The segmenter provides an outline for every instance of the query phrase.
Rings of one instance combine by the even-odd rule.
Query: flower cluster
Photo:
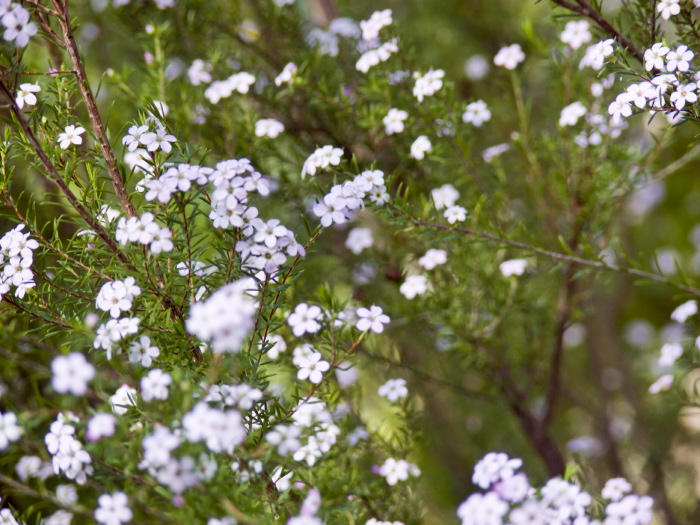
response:
[[[52,462],[55,474],[63,473],[68,479],[74,480],[81,486],[87,482],[87,477],[93,473],[92,460],[88,452],[83,449],[82,443],[75,438],[76,428],[70,424],[78,421],[74,416],[59,414],[56,420],[51,424],[49,433],[45,435],[45,443],[48,451],[52,456]]]
[[[160,150],[168,155],[172,150],[172,143],[177,142],[177,138],[170,134],[162,123],[156,117],[149,117],[146,124],[139,126],[135,125],[130,127],[127,135],[123,137],[122,142],[127,148],[131,152],[137,151],[140,147],[145,147],[150,154]]]
[[[221,81],[217,80],[212,82],[210,86],[205,90],[204,95],[212,104],[216,104],[222,99],[230,97],[234,91],[243,94],[247,93],[256,80],[254,76],[246,72],[241,72],[232,75],[226,79]]]
[[[298,462],[304,462],[309,466],[314,466],[317,460],[330,450],[332,446],[336,444],[340,429],[337,425],[333,424],[333,416],[326,408],[326,404],[314,397],[300,401],[293,413],[293,425],[287,425],[279,424],[266,434],[265,438],[267,442],[275,446],[278,454],[282,456],[292,455],[293,459]]]
[[[96,301],[96,305],[101,311],[109,312],[111,317],[116,319],[120,317],[121,313],[130,310],[132,306],[134,298],[141,294],[141,289],[136,285],[134,277],[128,277],[122,281],[119,280],[106,283],[101,288]]]
[[[521,459],[511,459],[506,454],[491,452],[476,464],[472,480],[475,484],[488,492],[471,494],[456,510],[462,525],[479,525],[483,523],[482,516],[489,516],[489,523],[495,525],[523,525],[535,523],[572,523],[579,524],[600,523],[604,525],[619,525],[623,523],[633,525],[646,525],[651,523],[653,500],[647,496],[641,497],[628,493],[632,487],[623,479],[617,478],[608,481],[601,495],[607,500],[604,521],[591,521],[596,512],[591,495],[581,489],[578,484],[558,478],[551,479],[540,489],[532,488],[525,473],[515,473],[522,465]]]
[[[156,255],[162,252],[170,252],[173,248],[172,237],[172,233],[169,228],[160,226],[155,222],[155,218],[153,214],[149,212],[145,212],[140,217],[120,218],[117,224],[115,238],[121,245],[125,245],[130,242],[137,242],[144,245],[148,245],[151,252]]]
[[[223,286],[213,293],[206,301],[193,304],[186,322],[186,328],[188,332],[195,335],[202,341],[210,342],[212,350],[217,353],[234,352],[239,352],[244,341],[254,326],[254,318],[257,311],[258,302],[249,297],[250,291],[258,291],[252,278],[244,278]]]
[[[320,218],[322,226],[328,227],[334,224],[342,224],[353,218],[354,212],[364,206],[364,199],[368,198],[373,203],[379,205],[386,203],[389,199],[384,180],[384,173],[378,170],[363,172],[352,180],[341,184],[334,185],[328,194],[324,196],[323,201],[315,204],[313,208],[313,213]]]
[[[3,271],[0,275],[0,299],[14,287],[16,297],[23,298],[28,290],[35,286],[31,267],[33,263],[33,253],[39,246],[37,241],[30,238],[30,233],[23,233],[24,225],[20,224],[0,238],[0,267]]]

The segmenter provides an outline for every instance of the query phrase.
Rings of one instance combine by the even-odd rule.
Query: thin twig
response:
[[[607,33],[611,36],[636,59],[641,63],[644,63],[643,53],[628,39],[624,36],[616,29],[597,11],[585,0],[576,0],[576,4],[566,0],[551,0],[556,4],[568,10],[582,14],[591,19]]]
[[[134,206],[129,200],[129,197],[120,172],[118,166],[93,94],[91,90],[83,62],[79,52],[77,44],[74,38],[68,11],[68,2],[62,3],[57,0],[53,0],[54,6],[62,14],[57,19],[64,37],[65,48],[69,56],[76,74],[78,87],[85,102],[91,124],[100,149],[106,164],[109,175],[112,180],[115,192],[125,212],[131,217],[138,215]]]

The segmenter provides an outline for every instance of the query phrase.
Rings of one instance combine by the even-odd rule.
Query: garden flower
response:
[[[79,126],[70,125],[65,128],[64,132],[59,134],[57,141],[59,144],[60,148],[65,150],[73,144],[78,145],[82,144],[82,137],[79,136],[86,131],[84,128]]]

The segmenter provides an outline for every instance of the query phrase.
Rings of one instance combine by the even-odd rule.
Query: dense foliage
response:
[[[698,183],[687,176],[700,152],[693,136],[700,114],[697,60],[700,44],[697,0],[632,0],[611,11],[602,1],[502,2],[351,2],[324,0],[128,1],[0,0],[3,138],[0,148],[0,498],[0,523],[167,523],[412,524],[416,523],[610,525],[697,523],[695,446],[700,246]]]

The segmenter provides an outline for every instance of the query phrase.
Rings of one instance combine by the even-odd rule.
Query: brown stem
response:
[[[535,253],[552,259],[572,263],[578,265],[601,269],[643,278],[668,285],[696,296],[700,296],[700,290],[689,286],[674,282],[663,276],[628,267],[613,265],[600,261],[586,259],[576,256],[554,252],[532,246],[516,241],[500,237],[496,235],[467,228],[455,227],[437,223],[432,223],[415,218],[406,212],[390,204],[386,206],[399,213],[413,225],[472,236]]]
[[[64,43],[77,77],[77,83],[86,106],[94,134],[106,163],[108,173],[112,180],[115,192],[125,212],[131,217],[138,215],[136,209],[130,201],[110,143],[93,94],[91,90],[83,62],[79,52],[77,44],[74,38],[68,11],[68,2],[61,3],[57,0],[53,0],[54,6],[62,15],[57,18],[64,38]]]
[[[59,188],[71,205],[85,221],[98,235],[121,262],[131,265],[128,259],[121,251],[116,243],[97,220],[79,201],[76,196],[70,189],[59,172],[51,162],[24,115],[16,103],[14,96],[5,82],[0,82],[0,91],[8,101],[12,112],[20,126],[32,145],[40,161],[47,173],[53,181]]]
[[[641,63],[644,63],[643,53],[628,39],[624,36],[616,29],[597,11],[585,0],[576,0],[576,4],[566,0],[551,0],[556,4],[568,10],[582,14],[591,19],[607,33],[611,36],[636,59]]]

